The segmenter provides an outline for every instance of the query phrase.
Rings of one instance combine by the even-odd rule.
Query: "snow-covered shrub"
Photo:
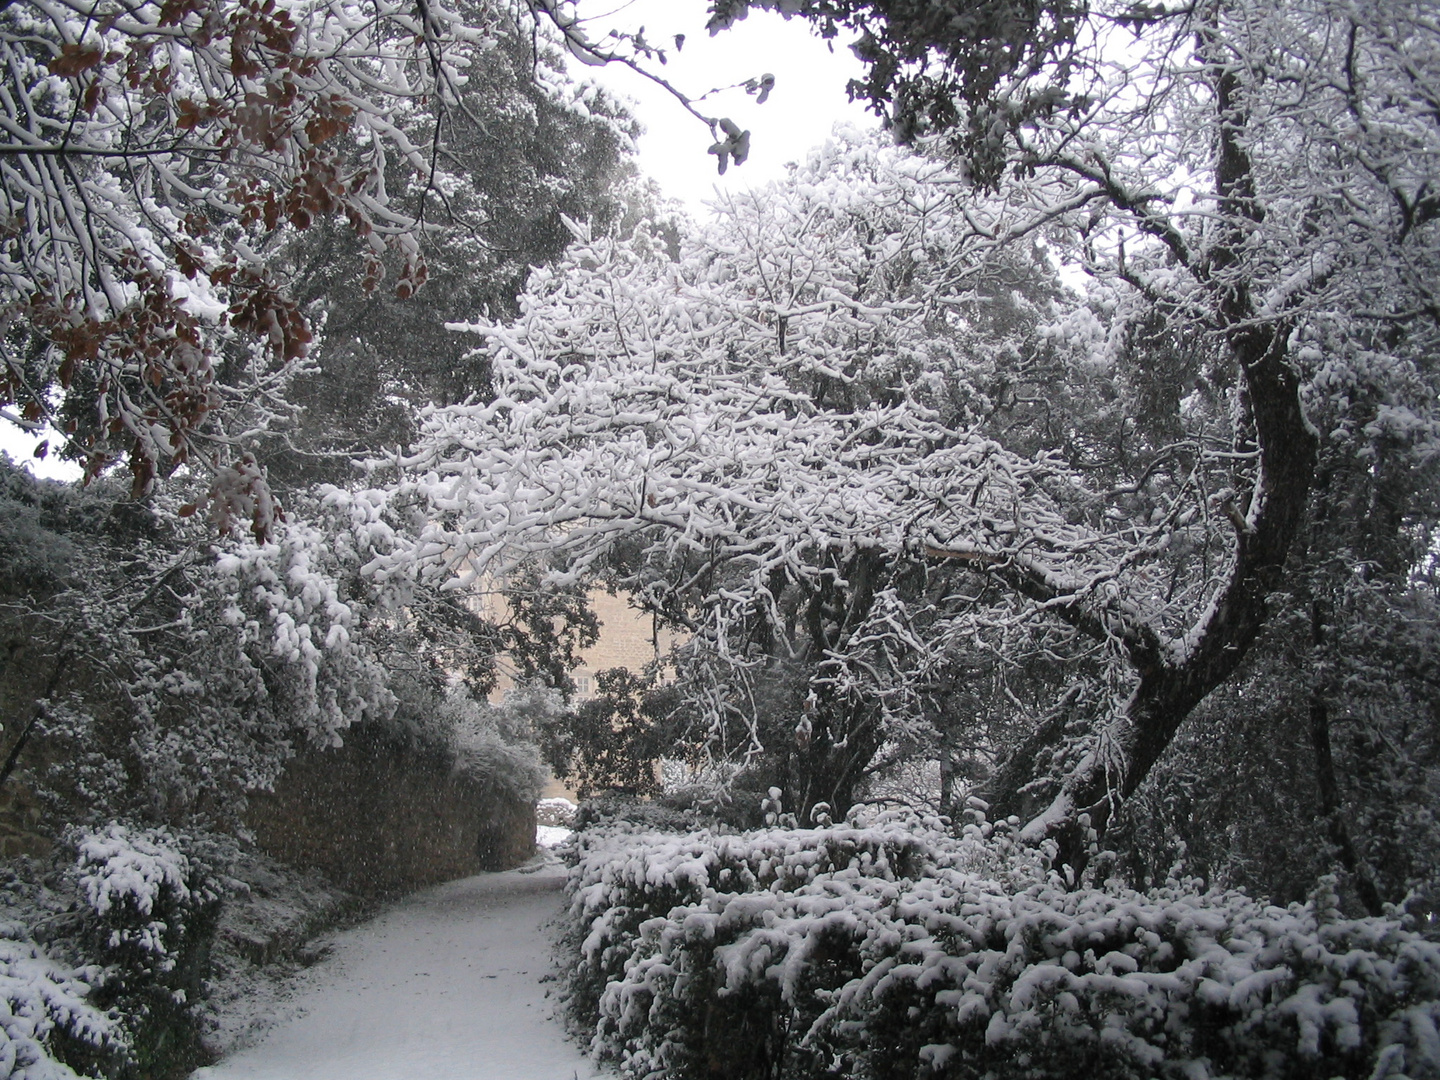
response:
[[[1120,889],[1066,888],[1041,859],[1013,845],[1005,828],[971,827],[957,840],[930,821],[891,819],[864,827],[670,835],[611,826],[580,834],[570,881],[570,1005],[577,1019],[593,1029],[593,1048],[632,1076],[657,1077],[1006,1077],[1185,1078],[1440,1078],[1440,949],[1397,918],[1343,919],[1329,890],[1283,910],[1234,891],[1203,891],[1185,881],[1145,894]]]
[[[76,835],[77,875],[82,896],[102,928],[105,952],[133,969],[158,978],[174,971],[184,954],[190,929],[186,922],[193,914],[211,909],[219,900],[219,893],[203,880],[181,849],[181,840],[163,828],[136,829],[116,822],[101,830]]]
[[[213,587],[197,593],[193,603],[218,610],[223,627],[206,627],[217,648],[233,650],[262,698],[276,694],[275,685],[283,686],[283,707],[289,724],[316,743],[340,746],[343,730],[363,717],[392,712],[395,703],[364,632],[365,604],[350,594],[349,580],[363,553],[357,552],[354,538],[336,521],[322,519],[313,524],[299,520],[283,523],[269,543],[232,542],[216,553]],[[257,687],[266,674],[271,675],[264,690]]]
[[[533,736],[535,715],[558,705],[558,694],[553,702],[546,692],[532,687],[512,691],[500,705],[477,701],[461,688],[452,688],[445,698],[440,711],[458,768],[484,782],[514,802],[531,804],[539,797],[545,774]]]
[[[838,992],[817,1041],[865,1060],[867,1076],[913,1075],[922,1064],[937,1076],[1061,1076],[1083,1072],[1106,1077],[1309,1077],[1440,1076],[1440,949],[1393,919],[1343,920],[1325,898],[1280,910],[1233,891],[1196,892],[1178,884],[1147,895],[1037,886],[1015,895],[996,895],[983,883],[942,872],[908,890],[882,919],[910,931],[903,940],[868,940],[862,948],[867,973]],[[846,1023],[861,1019],[879,1055],[846,1033]]]
[[[117,1033],[110,1017],[86,1000],[97,974],[92,970],[71,971],[53,961],[28,935],[22,925],[0,924],[0,1080],[72,1080],[78,1074],[56,1056],[76,1062],[105,1054],[115,1046]]]
[[[39,829],[57,838],[66,825],[128,818],[212,828],[236,825],[245,810],[245,792],[271,787],[297,744],[338,745],[349,724],[388,715],[395,705],[377,649],[377,613],[384,605],[354,575],[368,551],[343,518],[292,501],[293,520],[276,525],[271,543],[214,537],[197,517],[177,517],[178,492],[142,503],[121,502],[104,481],[85,491],[35,481],[0,461],[0,629],[8,640],[25,642],[25,660],[0,672],[0,693],[12,696],[25,724],[10,734],[18,741],[15,776],[47,810]]]
[[[714,1014],[717,970],[708,961],[664,971],[649,962],[673,914],[683,912],[677,925],[683,938],[687,918],[721,895],[741,900],[726,922],[710,927],[705,949],[712,957],[750,928],[749,913],[762,920],[764,903],[840,871],[887,882],[918,874],[924,865],[926,829],[918,821],[896,818],[865,829],[777,830],[737,834],[702,831],[680,834],[656,831],[652,825],[615,817],[577,832],[574,867],[569,877],[570,915],[568,945],[574,962],[567,986],[572,1014],[584,1025],[594,1025],[596,1049],[620,1060],[637,1076],[659,1068],[684,1076],[704,1052],[696,1043],[702,1032],[737,1031],[732,1047],[755,1047],[757,1039],[737,1036],[740,1029],[766,1024],[777,1003],[766,998],[771,988],[756,985],[735,999],[722,1024]],[[650,1030],[661,1032],[659,1043],[642,1049]],[[644,1010],[656,1006],[655,1029]],[[596,811],[586,803],[580,817]]]
[[[537,824],[543,826],[569,828],[574,822],[577,809],[576,804],[567,798],[561,797],[541,798],[537,804]]]
[[[188,840],[162,828],[143,829],[115,823],[100,830],[74,833],[76,884],[87,913],[87,952],[105,966],[96,999],[120,1012],[131,1055],[142,1072],[163,1061],[167,1072],[195,1055],[196,1033],[190,1010],[201,994],[214,922],[219,913],[220,896],[209,871],[187,852]]]
[[[627,794],[608,793],[597,797],[583,800],[578,807],[572,824],[578,829],[587,829],[599,826],[666,833],[685,832],[697,827],[699,817],[688,809],[677,809],[662,801],[643,800]]]

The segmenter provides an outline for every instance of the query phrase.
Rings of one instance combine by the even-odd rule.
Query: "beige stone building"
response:
[[[670,632],[658,627],[652,616],[640,612],[631,607],[627,598],[597,590],[589,593],[589,602],[600,625],[596,644],[581,653],[581,664],[570,672],[576,686],[575,702],[592,699],[597,692],[596,677],[599,672],[615,668],[623,668],[638,674],[650,663],[668,652],[671,642]],[[574,800],[577,794],[551,776],[541,797],[564,797]],[[502,672],[490,700],[498,703],[515,684],[502,665]],[[483,614],[494,615],[500,601],[495,594],[487,593],[478,605]]]
[[[627,598],[600,592],[590,594],[589,601],[600,623],[600,632],[596,644],[582,653],[582,664],[571,673],[577,685],[577,700],[587,700],[595,695],[596,688],[594,680],[598,672],[619,667],[637,673],[664,654],[670,646],[668,632],[659,629],[652,616],[637,611],[629,605]]]

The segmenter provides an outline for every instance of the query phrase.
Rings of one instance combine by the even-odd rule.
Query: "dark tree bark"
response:
[[[1217,78],[1216,195],[1228,227],[1203,258],[1189,251],[1179,237],[1156,231],[1215,298],[1216,319],[1240,376],[1253,424],[1260,465],[1246,504],[1234,512],[1235,531],[1230,569],[1213,605],[1185,638],[1167,643],[1156,630],[1116,609],[1098,609],[1091,598],[1066,601],[1048,582],[1016,565],[997,564],[983,568],[1029,598],[1048,603],[1056,614],[1098,640],[1119,638],[1138,679],[1133,695],[1047,807],[1031,817],[1024,790],[1064,737],[1063,724],[1047,725],[1020,746],[1000,773],[991,800],[996,814],[1030,816],[1023,835],[1034,841],[1053,836],[1060,844],[1059,859],[1078,870],[1086,863],[1087,838],[1082,815],[1102,838],[1118,804],[1135,791],[1170,744],[1179,726],[1198,703],[1236,671],[1267,619],[1267,595],[1279,586],[1283,565],[1303,519],[1317,460],[1318,438],[1306,420],[1300,400],[1300,375],[1287,353],[1291,326],[1282,316],[1261,319],[1241,269],[1241,244],[1264,217],[1255,200],[1252,165],[1244,146],[1244,117],[1236,103],[1235,76],[1223,68]]]
[[[856,800],[857,790],[881,747],[883,726],[876,703],[837,693],[822,684],[804,706],[807,722],[790,756],[785,801],[796,809],[801,821],[809,822],[815,804],[826,803],[837,818],[844,815]],[[844,641],[862,625],[874,606],[877,585],[887,566],[883,554],[861,550],[835,568],[835,576],[824,578],[811,592],[805,604],[802,654],[815,664],[823,665],[827,657],[844,651]]]
[[[1319,816],[1340,863],[1352,878],[1356,892],[1369,914],[1377,916],[1383,913],[1383,901],[1373,875],[1358,855],[1345,819],[1333,757],[1330,734],[1330,716],[1326,686],[1316,678],[1311,689],[1308,711],[1309,721],[1308,731],[1315,762],[1315,773]],[[1327,618],[1329,604],[1313,598],[1310,602],[1312,662],[1320,660],[1327,643]]]
[[[1331,749],[1329,711],[1323,696],[1318,691],[1312,695],[1309,707],[1309,734],[1315,758],[1317,787],[1320,815],[1340,863],[1351,876],[1358,896],[1369,914],[1376,916],[1383,914],[1383,901],[1372,875],[1357,854],[1344,817]]]

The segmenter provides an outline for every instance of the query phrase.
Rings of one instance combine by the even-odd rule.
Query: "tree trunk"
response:
[[[1376,916],[1382,914],[1383,902],[1373,876],[1357,855],[1344,814],[1332,754],[1327,690],[1320,677],[1315,675],[1311,690],[1309,708],[1309,735],[1315,763],[1319,815],[1340,862],[1355,884],[1356,892],[1369,914]],[[1330,604],[1313,597],[1310,602],[1312,639],[1312,664],[1323,671],[1322,664],[1327,635],[1326,622]]]
[[[74,657],[74,650],[67,644],[57,655],[44,689],[33,700],[30,715],[11,747],[0,769],[0,791],[4,788],[15,771],[21,756],[35,730],[46,717],[53,698],[63,677],[69,672],[70,664]]]
[[[815,804],[826,803],[835,818],[843,817],[855,801],[856,791],[882,744],[883,727],[878,706],[862,695],[837,693],[832,686],[815,683],[812,675],[809,699],[804,707],[809,721],[803,740],[799,738],[789,761],[784,803],[794,808],[801,823],[809,823]],[[868,618],[875,602],[876,588],[885,569],[885,557],[877,551],[860,550],[835,568],[835,577],[824,578],[813,589],[806,606],[804,624],[804,654],[814,659],[845,653],[845,642]]]
[[[834,819],[842,819],[856,800],[856,793],[870,764],[880,749],[882,725],[874,712],[859,706],[853,709],[831,708],[812,716],[808,737],[789,754],[783,786],[785,807],[794,810],[801,825],[810,823],[815,805],[825,803]]]
[[[1315,755],[1317,788],[1320,814],[1340,862],[1353,880],[1357,894],[1369,914],[1377,916],[1383,913],[1383,902],[1372,875],[1357,855],[1343,813],[1331,750],[1328,706],[1319,691],[1312,694],[1309,710],[1311,744]]]
[[[1224,69],[1216,78],[1219,137],[1216,171],[1220,210],[1235,224],[1193,271],[1216,295],[1218,318],[1247,394],[1259,455],[1258,475],[1247,506],[1237,513],[1232,563],[1227,580],[1201,621],[1184,638],[1166,643],[1152,627],[1135,625],[1120,635],[1139,680],[1131,697],[1048,806],[1027,824],[1022,835],[1035,842],[1050,835],[1060,842],[1060,859],[1079,871],[1086,861],[1085,832],[1078,819],[1088,814],[1090,824],[1102,837],[1120,802],[1138,788],[1170,743],[1181,722],[1206,695],[1234,674],[1267,618],[1267,595],[1278,586],[1286,556],[1302,521],[1317,461],[1318,438],[1304,416],[1300,398],[1300,377],[1287,354],[1291,327],[1282,316],[1260,320],[1239,263],[1248,226],[1258,226],[1264,217],[1254,198],[1251,163],[1244,146],[1243,118],[1235,104],[1235,76]],[[1035,776],[1023,761],[1008,770],[992,801],[1001,817],[1021,811],[1021,788]],[[1062,732],[1057,728],[1038,746],[1023,746],[1032,763],[1059,742]],[[1077,611],[1072,618],[1081,626],[1086,615]]]
[[[955,773],[953,757],[950,747],[941,747],[938,761],[939,773],[939,811],[942,816],[954,816],[954,789]]]

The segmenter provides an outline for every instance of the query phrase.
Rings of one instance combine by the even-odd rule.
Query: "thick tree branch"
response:
[[[1133,663],[1139,680],[1131,697],[1099,736],[1101,742],[1063,782],[1060,791],[1027,830],[1033,838],[1051,834],[1061,840],[1061,859],[1079,869],[1086,861],[1084,831],[1076,820],[1084,813],[1102,836],[1119,801],[1134,793],[1171,742],[1180,724],[1199,702],[1234,673],[1267,620],[1267,596],[1279,583],[1279,574],[1303,516],[1317,459],[1318,437],[1304,416],[1300,398],[1300,375],[1287,353],[1291,327],[1284,319],[1259,320],[1242,267],[1242,249],[1250,226],[1263,222],[1263,213],[1255,198],[1254,167],[1245,147],[1244,115],[1237,102],[1237,77],[1221,65],[1216,77],[1219,144],[1216,165],[1216,191],[1224,218],[1232,223],[1207,253],[1204,278],[1216,297],[1216,310],[1230,351],[1243,380],[1255,428],[1260,465],[1241,529],[1235,531],[1230,569],[1224,584],[1193,630],[1161,652],[1158,664]],[[999,813],[1025,811],[1019,772],[1011,769],[1011,787],[995,794]]]

